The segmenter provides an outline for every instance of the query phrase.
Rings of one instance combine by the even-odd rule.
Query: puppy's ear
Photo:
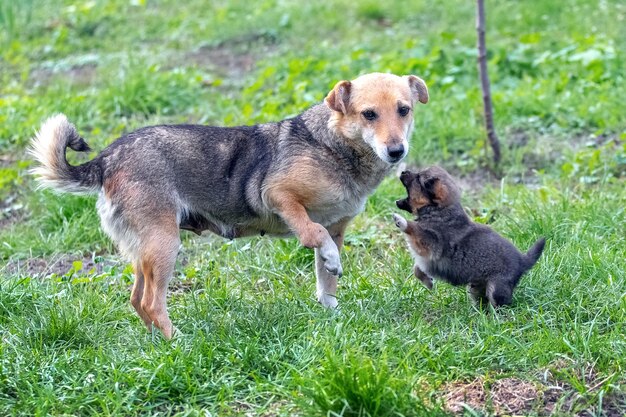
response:
[[[438,180],[433,187],[433,192],[434,196],[433,201],[443,207],[451,205],[457,203],[460,199],[461,194],[460,190],[457,185],[453,182],[449,181],[444,181]]]
[[[435,187],[439,180],[435,178],[429,178],[428,180],[424,181],[423,186],[428,198],[432,200],[437,200],[438,196],[437,197],[437,192],[441,190],[443,188],[439,187]]]
[[[335,111],[347,114],[348,112],[351,90],[352,85],[350,81],[341,81],[336,84],[334,88],[329,92],[324,101],[329,108]]]
[[[413,103],[414,102],[418,101],[424,104],[428,103],[429,95],[427,87],[424,81],[420,78],[414,75],[404,76],[408,82],[411,90]]]

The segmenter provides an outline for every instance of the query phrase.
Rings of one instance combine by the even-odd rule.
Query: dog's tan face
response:
[[[342,136],[355,140],[362,140],[372,148],[380,159],[390,164],[397,163],[407,155],[409,148],[409,140],[413,127],[413,110],[417,102],[428,103],[428,90],[423,80],[413,75],[399,77],[392,74],[372,73],[360,77],[352,81],[340,81],[326,97],[325,102],[335,113],[330,123]]]
[[[400,179],[407,190],[408,197],[404,199],[396,201],[397,208],[416,214],[422,208],[429,205],[443,208],[459,202],[461,193],[459,188],[451,176],[444,169],[434,166],[419,171],[415,173],[408,171],[401,172]]]

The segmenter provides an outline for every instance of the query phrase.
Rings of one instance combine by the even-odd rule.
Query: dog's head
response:
[[[335,112],[330,122],[340,135],[355,140],[363,140],[373,149],[380,159],[390,164],[397,163],[408,154],[409,140],[413,127],[413,110],[417,102],[426,104],[429,98],[427,88],[423,80],[414,75],[398,76],[391,74],[373,73],[359,77],[352,81],[340,81],[325,98],[326,105]]]
[[[396,201],[397,208],[416,214],[422,208],[426,206],[433,206],[443,208],[454,204],[460,202],[461,191],[449,173],[436,165],[419,171],[416,173],[408,171],[402,172],[400,176],[401,181],[407,190],[408,197],[404,199]]]

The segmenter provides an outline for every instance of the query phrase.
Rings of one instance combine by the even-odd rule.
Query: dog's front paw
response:
[[[319,253],[321,257],[324,262],[324,267],[330,274],[338,276],[342,276],[342,268],[339,253],[335,244],[331,239],[330,243],[323,245],[320,249]]]
[[[318,295],[318,302],[323,305],[323,306],[328,308],[333,309],[337,308],[338,304],[338,302],[336,296],[328,294],[320,294],[322,295]]]
[[[403,217],[399,215],[394,213],[393,216],[394,221],[396,226],[402,231],[405,231],[407,227],[407,220]]]
[[[337,255],[336,260],[334,256],[327,259],[324,259],[324,266],[327,271],[331,274],[340,277],[343,275],[342,266]]]

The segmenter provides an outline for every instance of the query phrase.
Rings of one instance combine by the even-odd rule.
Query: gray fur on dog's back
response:
[[[140,129],[121,138],[106,149],[92,162],[101,166],[105,178],[111,176],[120,170],[129,170],[127,179],[138,184],[150,185],[169,198],[174,198],[182,211],[181,216],[199,214],[220,218],[222,222],[236,222],[254,215],[258,212],[260,203],[260,189],[275,154],[274,144],[268,134],[272,130],[277,131],[276,126],[226,128],[195,125],[163,125]],[[138,160],[142,161],[141,165],[135,164]]]
[[[327,127],[331,112],[326,105],[320,104],[309,109],[297,117],[279,122],[253,126],[219,127],[196,125],[161,125],[142,128],[123,136],[106,148],[93,160],[79,166],[70,166],[64,159],[54,167],[65,165],[76,173],[74,178],[66,178],[67,188],[89,192],[103,190],[107,198],[101,196],[98,206],[105,228],[111,236],[125,236],[130,229],[136,229],[131,219],[122,218],[123,224],[107,226],[107,219],[118,221],[122,212],[131,211],[135,217],[145,210],[175,210],[180,227],[199,233],[206,229],[228,238],[265,233],[280,235],[290,234],[289,227],[270,209],[263,197],[268,174],[281,175],[297,165],[309,164],[340,187],[342,199],[336,203],[335,215],[329,213],[328,207],[309,207],[309,214],[313,220],[325,225],[331,224],[346,216],[353,216],[361,210],[366,198],[389,170],[364,143],[344,143]]]

